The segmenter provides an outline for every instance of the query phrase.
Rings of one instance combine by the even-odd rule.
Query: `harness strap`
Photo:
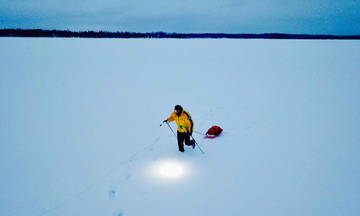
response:
[[[184,110],[183,111],[187,116],[190,121],[191,125],[190,131],[191,131],[192,133],[193,129],[194,124],[192,119],[189,114],[189,113]]]

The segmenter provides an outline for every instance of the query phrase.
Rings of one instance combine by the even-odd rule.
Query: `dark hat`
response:
[[[175,110],[180,111],[184,109],[180,106],[182,105],[176,105],[175,108]]]

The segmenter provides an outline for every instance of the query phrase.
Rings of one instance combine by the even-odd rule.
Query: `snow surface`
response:
[[[109,216],[170,215],[174,216],[221,215],[273,216],[334,215],[358,216],[360,211],[360,135],[359,131],[360,113],[360,41],[262,40],[152,40],[86,39],[0,38],[0,215],[58,216],[63,215]],[[210,140],[197,133],[193,134],[205,153],[187,147],[184,154],[177,151],[176,139],[167,126],[159,127],[161,121],[169,116],[175,104],[181,104],[193,116],[196,132],[204,132],[212,125],[218,124],[225,130],[220,137]]]

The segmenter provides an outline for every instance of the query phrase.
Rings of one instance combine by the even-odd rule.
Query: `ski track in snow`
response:
[[[141,154],[145,154],[153,151],[154,147],[157,145],[160,140],[160,137],[156,137],[152,142],[152,143],[148,145],[137,151],[130,156],[126,159],[121,162],[115,167],[111,169],[106,173],[91,184],[87,185],[84,189],[78,192],[72,196],[56,205],[55,206],[45,210],[36,216],[45,216],[54,213],[63,209],[80,199],[88,193],[97,187],[103,184],[108,184],[104,182],[111,177],[115,173],[123,168],[123,166],[131,164],[137,161],[137,157],[141,156]],[[110,200],[116,199],[117,191],[116,186],[109,186],[108,194]],[[131,172],[126,171],[123,175],[123,181],[127,181],[131,180],[132,176]],[[118,216],[125,216],[124,212],[122,210],[118,211],[114,211],[113,215]],[[174,149],[177,149],[177,146],[174,140]],[[202,138],[205,140],[210,140],[205,137]],[[143,196],[147,192],[142,192]],[[205,133],[201,132],[199,133],[202,135]],[[198,148],[197,146],[195,152]],[[188,152],[190,149],[188,147]]]
[[[38,216],[44,216],[62,209],[67,207],[69,205],[77,200],[81,199],[81,197],[95,188],[102,184],[116,172],[122,168],[123,166],[136,162],[137,157],[141,154],[152,151],[154,146],[159,142],[160,138],[161,137],[156,137],[158,138],[153,139],[152,143],[137,151],[130,156],[128,158],[117,164],[117,166],[109,170],[107,173],[100,177],[95,181],[91,184],[87,185],[84,189],[78,192],[71,197],[58,204],[55,206],[45,210],[37,215]],[[110,188],[108,192],[109,192],[109,197],[113,200],[116,196],[117,191],[116,191],[115,187],[110,187],[109,185]],[[123,180],[128,181],[131,179],[132,175],[130,172],[125,172]],[[122,216],[124,215],[123,211],[119,211],[114,213],[114,215],[118,216]],[[15,212],[13,215],[16,216]]]

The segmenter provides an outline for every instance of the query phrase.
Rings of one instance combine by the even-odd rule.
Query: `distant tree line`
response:
[[[254,34],[237,34],[215,33],[178,33],[156,32],[147,33],[125,32],[118,32],[96,31],[83,31],[77,32],[66,30],[54,30],[32,29],[0,29],[0,37],[58,37],[69,38],[73,37],[78,38],[175,38],[180,39],[203,38],[212,38],[217,39],[221,38],[238,39],[360,39],[360,35],[323,35],[301,34],[288,34],[276,33]]]

